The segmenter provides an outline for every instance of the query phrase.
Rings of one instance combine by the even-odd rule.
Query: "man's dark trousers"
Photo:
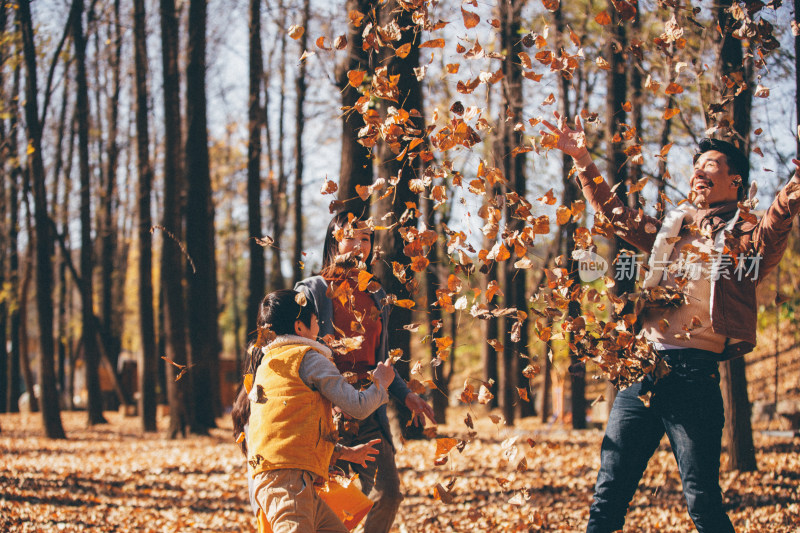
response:
[[[622,529],[627,509],[648,462],[666,431],[679,468],[689,513],[699,533],[733,532],[732,524],[723,509],[719,479],[721,437],[724,421],[724,411],[719,384],[718,355],[702,350],[687,349],[683,350],[666,350],[662,352],[671,367],[671,373],[654,383],[650,376],[622,391],[616,397],[607,425],[601,449],[601,460],[587,532],[591,533],[610,532]],[[649,407],[639,398],[648,392],[652,393]]]

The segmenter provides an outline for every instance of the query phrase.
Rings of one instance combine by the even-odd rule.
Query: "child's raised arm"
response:
[[[339,458],[340,459],[366,467],[366,463],[375,461],[375,457],[379,452],[377,448],[375,448],[381,441],[381,439],[375,439],[360,445],[350,447],[346,446],[342,446]]]
[[[306,385],[319,392],[347,415],[357,419],[364,419],[390,399],[386,388],[390,381],[386,373],[394,374],[392,368],[381,368],[387,365],[380,365],[376,370],[377,376],[373,375],[374,384],[363,391],[358,391],[343,378],[334,364],[324,356],[315,351],[310,351],[303,360],[299,370],[300,377]]]

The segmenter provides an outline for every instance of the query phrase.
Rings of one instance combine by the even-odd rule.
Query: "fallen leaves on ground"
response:
[[[208,436],[171,440],[162,437],[167,419],[159,419],[160,434],[141,434],[138,419],[105,413],[111,424],[85,429],[86,413],[62,413],[69,440],[54,441],[42,438],[41,415],[0,415],[0,530],[9,532],[54,531],[255,531],[255,523],[249,508],[243,458],[232,437],[228,418]],[[439,439],[455,439],[466,444],[449,449],[449,461],[436,467],[437,440],[406,442],[397,456],[405,496],[393,532],[529,531],[582,531],[585,527],[599,460],[600,430],[575,431],[525,418],[515,429],[494,424],[484,412],[472,411],[476,432],[471,435],[461,421],[468,413],[463,407],[449,411],[450,424],[439,427]],[[723,473],[721,479],[727,510],[738,532],[788,532],[800,529],[800,439],[768,437],[755,433],[759,471],[754,473]],[[628,513],[625,531],[685,532],[693,530],[681,491],[681,483],[668,444],[664,440],[650,463]]]

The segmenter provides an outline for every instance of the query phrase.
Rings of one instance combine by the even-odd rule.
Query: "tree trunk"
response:
[[[630,46],[627,51],[628,61],[627,69],[630,73],[631,115],[632,125],[636,132],[634,139],[637,144],[643,144],[642,136],[643,115],[642,110],[644,103],[642,74],[643,70],[641,51],[635,46]],[[636,184],[643,176],[643,160],[631,157],[628,162],[629,166],[629,181],[631,185]],[[630,24],[634,42],[641,34],[641,19],[639,9]],[[628,193],[628,206],[635,209],[640,207],[640,192]]]
[[[751,418],[751,407],[747,391],[746,371],[746,361],[744,357],[739,357],[720,364],[720,379],[726,416],[723,438],[724,447],[728,453],[728,461],[727,470],[749,472],[758,470],[752,435]]]
[[[756,471],[757,467],[750,415],[750,407],[744,358],[737,358],[720,365],[721,375],[720,380],[726,415],[725,427],[723,433],[723,444],[729,455],[728,470],[745,471]],[[734,101],[728,107],[727,113],[730,117],[731,131],[743,152],[749,159],[753,74],[752,57],[744,58],[742,43],[731,35],[731,28],[727,25],[732,21],[722,5],[730,6],[730,2],[722,2],[718,12],[720,26],[723,30],[722,43],[719,60],[721,75],[726,76],[736,71],[743,71],[743,81],[746,86],[739,94],[735,94],[735,88],[730,91]]]
[[[279,60],[279,77],[280,89],[278,101],[278,127],[277,152],[275,156],[277,163],[277,181],[272,175],[270,179],[271,189],[273,238],[276,244],[272,249],[272,262],[270,276],[272,290],[283,288],[285,284],[281,266],[283,234],[285,229],[288,216],[287,183],[288,179],[285,169],[285,145],[286,141],[284,133],[285,111],[286,105],[285,101],[286,85],[286,54],[287,38],[285,29],[288,25],[285,4],[285,0],[279,0],[279,19],[282,26],[279,30],[281,34]],[[271,129],[267,124],[267,130]]]
[[[141,354],[139,370],[139,413],[144,431],[157,431],[156,413],[157,355],[156,356],[152,276],[152,240],[150,231],[151,223],[151,193],[153,174],[149,152],[149,124],[148,113],[146,24],[144,0],[134,0],[134,19],[136,102],[137,155],[139,180],[138,193],[138,205],[139,225],[138,230],[139,252],[139,309],[141,340]]]
[[[499,401],[496,394],[499,378],[498,354],[496,349],[487,342],[481,344],[481,360],[483,371],[483,382],[495,385],[495,394],[491,400],[486,404],[488,409],[493,409],[499,407]],[[499,319],[493,316],[483,321],[483,336],[485,340],[498,340],[499,332]],[[485,278],[487,287],[493,282],[498,283],[497,270],[497,263],[491,262],[487,267]],[[490,311],[497,308],[499,299],[496,295],[486,301]],[[484,245],[485,249],[491,249],[493,245],[487,238]],[[486,287],[483,287],[483,291],[486,292]]]
[[[434,339],[442,336],[441,331],[444,327],[441,307],[432,305],[437,301],[436,288],[444,288],[447,284],[441,278],[439,244],[438,239],[430,248],[427,256],[430,262],[425,270],[425,283],[429,314],[429,326],[430,330],[429,344],[432,367],[433,381],[437,388],[432,391],[432,405],[434,412],[434,417],[437,424],[445,424],[449,395],[449,376],[445,371],[447,365],[437,355],[438,350]],[[426,229],[436,231],[434,204],[430,196],[425,196],[423,203]],[[433,333],[434,323],[440,324],[440,332]],[[457,312],[450,313],[450,318],[454,323],[457,319]],[[453,342],[449,359],[452,358],[455,345],[455,338]]]
[[[11,171],[5,118],[0,118],[0,182],[0,235],[0,286],[5,286],[8,269],[8,263],[10,236],[11,228],[7,226],[8,216],[7,189]],[[9,353],[7,346],[7,329],[9,313],[8,298],[3,298],[0,302],[0,384],[8,384]],[[6,45],[0,43],[0,96],[0,100],[7,103],[10,99],[6,93],[5,75]],[[0,34],[5,34],[7,23],[8,8],[4,5],[0,7]],[[0,399],[0,413],[9,412],[9,402],[6,394],[1,394]]]
[[[20,292],[19,279],[19,252],[18,248],[19,218],[19,200],[23,175],[20,163],[17,136],[20,110],[17,99],[12,103],[8,142],[8,155],[17,162],[10,170],[10,179],[8,183],[8,213],[9,227],[8,248],[9,252],[8,263],[8,277],[13,301],[16,305],[11,306],[9,310],[10,351],[9,356],[6,389],[8,412],[19,412],[18,400],[21,393],[20,366],[20,321],[19,296]],[[20,94],[21,67],[18,62],[14,69],[14,75],[13,94]]]
[[[60,239],[57,232],[56,236],[63,243],[59,248],[60,253],[59,274],[59,305],[58,309],[59,345],[59,360],[61,359],[63,350],[65,361],[69,361],[70,372],[65,377],[65,384],[63,390],[68,393],[67,408],[74,410],[74,381],[76,350],[72,349],[73,338],[69,325],[73,307],[73,290],[68,290],[66,275],[72,264],[72,260],[67,242],[70,214],[67,200],[73,193],[73,178],[72,174],[76,132],[74,117],[68,121],[69,127],[68,143],[64,174],[64,185],[60,201],[60,205],[64,206],[60,214]],[[68,99],[69,93],[68,90],[64,95],[65,104]],[[78,283],[76,277],[73,282]]]
[[[302,196],[304,163],[303,144],[303,135],[305,120],[304,110],[306,91],[306,61],[300,61],[296,82],[295,147],[295,161],[296,159],[294,190],[294,224],[295,238],[293,252],[293,283],[299,282],[303,276],[303,231],[304,233]],[[302,24],[304,28],[308,27],[310,12],[310,0],[304,0]],[[299,40],[300,50],[306,50],[307,32],[303,32]]]
[[[93,308],[93,259],[91,217],[91,172],[89,164],[89,108],[86,66],[86,44],[82,21],[84,5],[82,0],[74,0],[71,14],[72,36],[75,47],[76,80],[77,86],[76,114],[78,126],[78,153],[80,181],[81,185],[80,197],[81,245],[80,253],[82,321],[82,329],[88,398],[88,425],[107,423],[103,414],[103,402],[100,384],[99,369],[100,360],[97,346]]]
[[[541,396],[541,408],[540,419],[543,424],[548,423],[551,417],[553,409],[551,398],[552,394],[552,362],[549,355],[552,351],[552,342],[548,341],[544,346],[544,357],[541,366],[541,372],[543,377],[542,381]],[[548,318],[548,327],[552,327],[552,320]]]
[[[525,153],[514,153],[514,149],[522,145],[522,133],[515,125],[523,122],[522,109],[523,104],[522,69],[518,54],[524,50],[520,39],[521,27],[521,10],[525,0],[513,0],[499,3],[500,35],[500,48],[505,56],[503,63],[504,76],[500,126],[502,163],[504,175],[512,190],[524,197],[526,192],[525,175]],[[520,373],[529,360],[528,347],[528,320],[523,320],[520,327],[517,316],[509,316],[504,319],[502,397],[501,402],[506,423],[513,424],[515,417],[515,405],[519,404],[520,416],[531,416],[533,411],[531,402],[519,399],[518,388],[530,391],[530,381]],[[526,270],[514,268],[515,258],[513,254],[504,264],[505,307],[527,312],[526,289]],[[504,236],[510,236],[522,230],[524,222],[515,213],[515,203],[507,199],[505,206],[506,230]],[[519,328],[518,340],[512,333],[512,327]]]
[[[261,0],[250,0],[249,84],[249,105],[248,109],[249,131],[247,173],[248,229],[248,241],[250,258],[249,269],[248,303],[246,310],[247,336],[253,335],[257,328],[257,319],[260,303],[266,293],[265,272],[265,250],[254,238],[263,236],[261,209],[262,204],[260,167],[262,150],[262,124],[261,95],[263,74],[263,62],[261,36]]]
[[[28,307],[30,288],[32,278],[36,243],[29,241],[26,256],[25,270],[20,285],[18,298],[19,308],[16,325],[12,320],[12,328],[17,327],[20,365],[25,386],[29,399],[28,404],[31,412],[39,412],[40,400],[36,393],[35,384],[29,351],[28,319],[29,321]],[[27,217],[27,226],[29,233],[33,228],[31,221],[31,211],[26,208]],[[26,207],[30,207],[26,199]],[[29,187],[23,186],[23,190]]]
[[[164,330],[166,334],[165,356],[178,365],[188,365],[183,282],[185,273],[185,264],[180,245],[183,240],[183,213],[185,182],[182,161],[182,138],[180,104],[180,81],[178,67],[178,22],[174,0],[160,0],[162,50],[162,68],[164,75],[164,129],[165,133],[164,160],[164,210],[162,224],[165,229],[162,240],[160,282],[164,303]],[[193,418],[191,414],[193,405],[188,400],[192,398],[191,378],[175,380],[179,369],[170,363],[167,367],[168,397],[170,417],[168,432],[169,438],[175,438],[180,434],[184,436]]]
[[[582,429],[586,427],[585,364],[579,360],[577,352],[570,339],[570,367],[569,372],[571,383],[572,409],[572,423],[574,429]],[[572,286],[577,289],[581,283],[577,266],[577,262],[572,256],[576,248],[574,234],[579,224],[572,219],[561,228],[564,247],[564,255]],[[579,199],[579,191],[576,181],[570,178],[570,171],[572,167],[572,158],[563,153],[562,161],[563,205],[572,208],[574,202]],[[570,79],[563,75],[559,81],[559,90],[560,114],[565,117],[571,117],[575,112],[571,109],[570,98]],[[557,33],[564,44],[566,27],[563,18],[562,6],[554,12]],[[571,321],[581,316],[581,304],[579,300],[571,298],[568,305],[567,320]],[[551,366],[549,356],[545,366]],[[549,382],[551,376],[547,375],[544,379]]]
[[[187,101],[187,134],[186,149],[187,193],[186,237],[187,251],[193,263],[195,271],[189,274],[187,312],[191,351],[194,398],[195,418],[192,431],[205,431],[216,426],[215,418],[221,414],[219,372],[219,357],[217,282],[215,253],[214,212],[210,174],[207,132],[205,82],[206,18],[206,0],[191,0],[189,6],[189,24],[188,61],[186,73]]]
[[[499,318],[490,314],[488,319],[484,320],[481,326],[484,338],[487,342],[481,344],[481,360],[483,372],[483,381],[492,388],[493,396],[485,406],[489,409],[496,409],[499,405],[497,389],[499,385],[499,370],[498,351],[487,341],[494,340],[499,341]],[[487,209],[486,224],[497,225],[500,217],[500,211],[497,205],[497,198],[500,194],[500,187],[498,183],[487,189],[485,205]],[[499,283],[497,264],[494,260],[481,266],[480,272],[484,274],[482,290],[484,295],[490,285]],[[483,248],[490,251],[496,243],[496,236],[483,234]],[[499,297],[495,295],[487,299],[486,304],[489,311],[497,309],[499,305]],[[491,111],[493,86],[487,86],[486,91],[487,107],[490,116],[496,116]],[[491,142],[491,146],[496,146],[499,140],[495,139]],[[493,219],[492,213],[497,214]]]
[[[608,1],[608,8],[612,21],[609,27],[612,35],[607,44],[606,55],[610,64],[607,79],[606,108],[606,117],[607,167],[606,171],[610,183],[616,187],[616,193],[624,205],[628,205],[628,169],[622,140],[623,126],[628,118],[623,106],[627,100],[628,91],[626,55],[626,49],[628,45],[627,30],[627,23],[621,19],[612,2]],[[634,253],[627,244],[618,237],[613,237],[610,256],[613,263],[613,275],[616,283],[614,289],[616,296],[623,297],[634,290],[636,280],[631,276],[620,276],[625,267],[617,260],[621,254]],[[579,421],[581,429],[586,427],[585,419],[587,404],[584,396],[582,404],[577,407],[573,398],[573,428]],[[585,368],[579,379],[583,382],[578,386],[582,394],[585,387]],[[633,309],[629,302],[619,316],[625,315]],[[607,386],[607,396],[614,396],[614,391],[612,386]],[[614,402],[609,399],[609,407]]]
[[[111,93],[107,101],[108,132],[105,180],[99,204],[100,214],[100,227],[98,237],[100,241],[100,301],[101,331],[104,345],[112,366],[116,369],[120,346],[120,324],[119,313],[115,313],[114,288],[114,256],[117,246],[114,210],[118,163],[119,159],[118,125],[121,85],[121,60],[122,40],[120,24],[120,0],[115,0],[113,7],[114,12],[113,35],[113,48],[110,54],[110,64],[112,80]]]
[[[65,317],[66,311],[65,305],[66,295],[66,258],[61,250],[58,261],[58,281],[57,286],[58,298],[56,323],[57,355],[57,381],[63,396],[67,395],[66,373],[65,369],[66,361],[66,348],[67,326]],[[57,130],[55,165],[52,184],[52,205],[54,206],[53,225],[60,214],[62,219],[66,216],[68,203],[60,201],[58,194],[64,163],[63,143],[67,124],[67,110],[69,106],[69,77],[65,75],[62,96],[61,108]],[[63,190],[69,187],[70,176],[65,173]],[[73,141],[72,132],[74,128],[70,127],[69,141]],[[60,213],[56,212],[57,206],[61,206]],[[71,170],[71,164],[67,167]]]
[[[370,208],[370,197],[363,201],[356,191],[356,186],[370,186],[374,180],[374,172],[370,149],[358,142],[358,131],[365,126],[361,114],[352,109],[362,95],[348,83],[347,72],[353,70],[372,71],[370,52],[363,50],[363,22],[361,27],[355,27],[351,22],[348,26],[348,39],[346,60],[337,67],[336,78],[342,97],[342,106],[345,110],[342,119],[342,147],[338,199],[345,204],[345,208],[357,212],[368,213]],[[367,14],[375,10],[377,2],[373,0],[347,0],[346,7],[347,13],[354,10]]]
[[[397,143],[383,142],[381,149],[380,175],[387,181],[397,180],[394,192],[382,205],[381,212],[394,213],[391,222],[399,223],[390,230],[380,232],[377,237],[386,262],[376,263],[376,272],[384,288],[399,299],[408,299],[412,297],[409,287],[392,274],[392,262],[407,266],[410,262],[404,251],[404,242],[399,231],[417,226],[416,209],[408,210],[407,204],[417,205],[417,196],[410,188],[410,180],[420,176],[419,158],[397,160],[397,156],[403,152],[402,144],[407,147],[408,141],[397,139]],[[419,66],[419,35],[412,30],[414,26],[410,12],[404,9],[394,0],[384,5],[380,12],[384,25],[394,20],[402,30],[400,39],[396,43],[397,48],[410,42],[410,53],[402,59],[389,47],[383,48],[381,65],[387,67],[387,76],[399,75],[397,103],[380,102],[384,115],[389,104],[399,107],[411,113],[410,123],[419,131],[424,130],[424,123],[421,117],[423,106],[422,86],[415,76],[414,68]],[[409,379],[410,332],[402,327],[412,322],[412,313],[410,309],[394,306],[388,322],[390,348],[402,350],[403,356],[395,365],[400,375],[405,379]],[[407,426],[412,414],[405,406],[398,404],[399,421],[406,438],[416,437],[419,433],[417,425],[413,429]]]
[[[17,18],[22,37],[24,56],[27,74],[25,102],[26,128],[29,145],[33,151],[29,156],[29,169],[35,205],[35,229],[37,266],[36,270],[37,286],[36,297],[39,320],[41,405],[45,433],[48,438],[65,438],[60,415],[60,409],[54,369],[54,359],[52,277],[52,264],[50,252],[52,247],[45,184],[45,175],[41,147],[41,127],[38,112],[37,96],[38,92],[34,35],[29,0],[22,0],[18,3]]]

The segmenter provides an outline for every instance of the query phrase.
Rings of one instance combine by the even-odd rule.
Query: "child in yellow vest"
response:
[[[315,481],[327,479],[329,465],[337,439],[330,408],[335,405],[352,417],[362,419],[388,401],[387,387],[394,377],[394,371],[389,363],[379,363],[373,374],[374,384],[364,391],[357,391],[346,382],[330,359],[331,350],[316,341],[319,330],[315,308],[294,290],[281,290],[268,294],[262,303],[261,313],[266,320],[268,330],[278,336],[263,348],[264,355],[256,371],[249,396],[251,407],[249,420],[248,463],[253,479],[256,503],[264,513],[274,533],[338,532],[343,533],[349,531],[335,514],[319,497],[314,489]]]

